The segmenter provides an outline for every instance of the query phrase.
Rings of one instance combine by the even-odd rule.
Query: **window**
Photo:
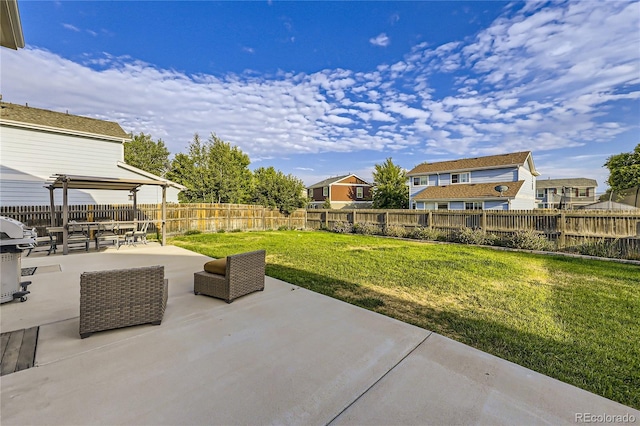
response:
[[[448,210],[448,203],[438,203],[437,206],[437,210]]]
[[[418,177],[414,177],[413,180],[413,185],[416,186],[427,186],[428,184],[428,176],[422,176]]]
[[[544,189],[538,189],[537,192],[537,198],[544,198],[545,194],[544,193]]]
[[[313,198],[313,189],[308,189],[308,198]]]
[[[465,205],[465,210],[482,210],[482,202],[466,202]]]
[[[589,196],[587,188],[581,188],[580,190],[579,188],[578,195],[580,197],[587,197]]]
[[[361,199],[363,198],[363,187],[357,187],[356,190],[356,198]]]
[[[451,183],[467,183],[470,181],[470,177],[468,172],[466,173],[462,173],[452,174],[451,177]]]
[[[326,197],[329,195],[329,187],[323,187],[323,196]]]

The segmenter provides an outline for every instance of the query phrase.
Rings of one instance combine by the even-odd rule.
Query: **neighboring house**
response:
[[[371,208],[372,190],[373,185],[353,174],[340,176],[327,179],[310,186],[306,189],[310,208],[322,208],[327,198],[329,200],[333,209],[352,208]]]
[[[588,205],[597,202],[596,191],[597,183],[595,179],[581,178],[568,178],[564,179],[552,179],[538,180],[536,184],[536,200],[538,208],[559,209],[572,209]]]
[[[84,117],[24,106],[0,102],[0,205],[8,206],[50,205],[49,192],[45,185],[52,175],[57,174],[145,180],[158,180],[168,182],[167,202],[178,202],[178,192],[185,187],[124,163],[124,142],[131,140],[118,123]],[[69,205],[104,204],[126,204],[130,202],[128,191],[86,190],[69,190]],[[162,189],[156,186],[142,186],[137,194],[137,204],[153,204],[162,202]],[[61,190],[54,194],[56,204],[62,204]]]
[[[429,210],[530,210],[535,208],[535,193],[536,181],[535,177],[539,175],[535,168],[531,151],[497,155],[421,164],[407,173],[409,184],[410,205],[412,209]],[[496,189],[501,186],[502,192]]]

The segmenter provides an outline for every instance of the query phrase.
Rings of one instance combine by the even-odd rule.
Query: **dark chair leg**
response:
[[[88,332],[90,333],[80,333],[81,338],[83,339],[87,337],[88,337],[94,333]]]
[[[160,321],[154,321],[150,323],[153,325],[160,325],[162,321],[163,320],[158,320]]]

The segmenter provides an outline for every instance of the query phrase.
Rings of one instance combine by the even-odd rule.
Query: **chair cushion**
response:
[[[227,257],[218,259],[214,260],[205,263],[204,268],[205,271],[211,273],[221,275],[226,275],[226,269]]]

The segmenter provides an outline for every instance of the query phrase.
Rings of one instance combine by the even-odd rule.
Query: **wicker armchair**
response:
[[[127,269],[86,272],[81,275],[80,286],[80,324],[79,331],[82,338],[88,337],[94,332],[147,323],[157,325],[161,323],[167,302],[168,290],[168,280],[164,278],[164,266],[151,266]]]
[[[226,267],[224,275],[216,274],[203,271],[194,273],[194,293],[206,295],[222,299],[229,303],[237,298],[256,291],[260,291],[264,290],[265,280],[265,258],[266,254],[265,249],[251,252],[228,256],[226,259]]]

